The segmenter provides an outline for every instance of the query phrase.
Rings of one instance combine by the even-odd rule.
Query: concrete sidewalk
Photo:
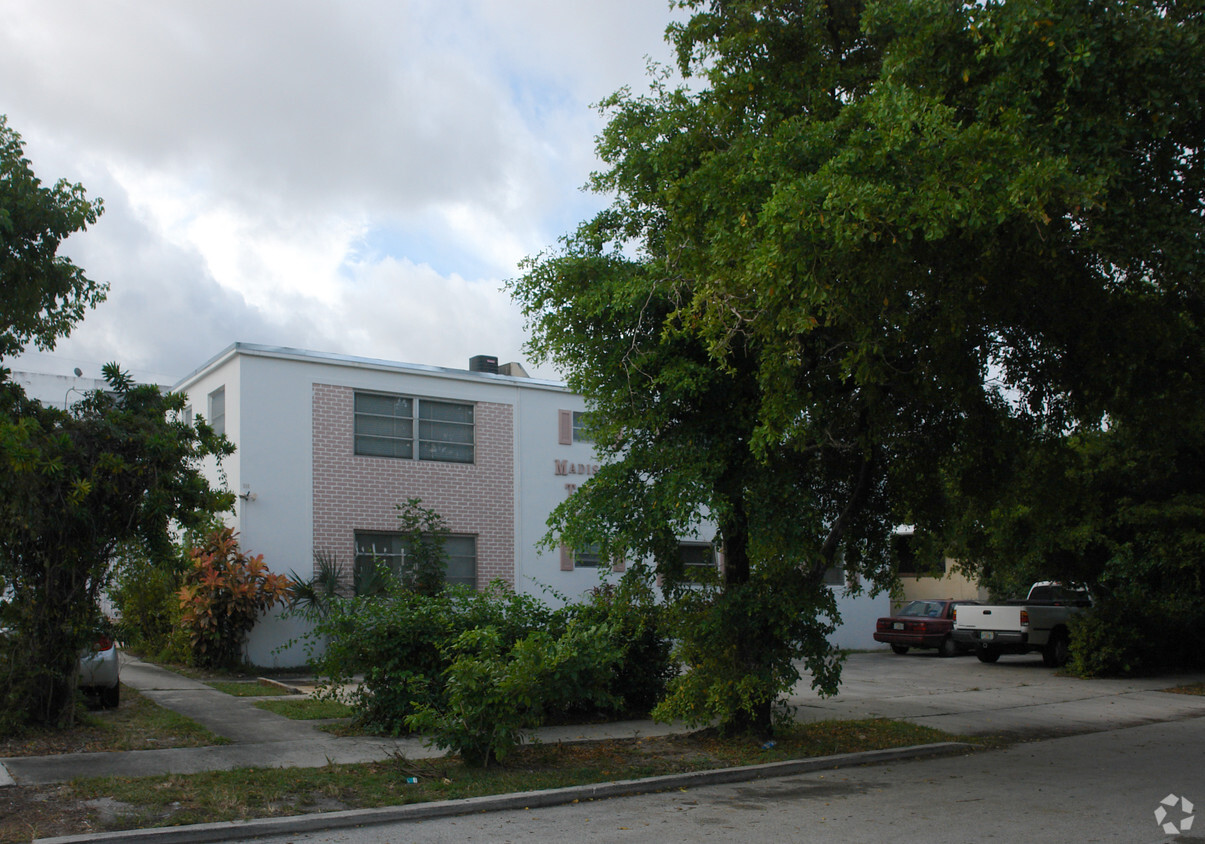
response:
[[[0,758],[0,785],[41,785],[88,777],[181,774],[252,767],[321,767],[325,765],[381,761],[400,755],[413,759],[442,756],[444,751],[428,746],[419,738],[338,737],[320,729],[314,722],[293,720],[255,707],[256,702],[265,698],[230,696],[200,682],[122,654],[121,682],[162,706],[194,720],[231,743],[204,747],[27,757]],[[604,724],[545,728],[538,732],[541,741],[550,742],[660,735],[681,731],[680,727],[647,721],[633,721]]]
[[[1205,673],[1125,680],[1080,680],[1056,674],[1033,657],[1004,657],[996,665],[984,665],[971,658],[940,659],[926,654],[902,656],[878,652],[851,655],[846,663],[841,694],[819,700],[804,677],[790,700],[800,721],[879,717],[901,719],[963,735],[998,734],[1038,738],[1205,717],[1205,697],[1166,693],[1165,688],[1205,681]],[[160,668],[127,657],[122,669],[122,681],[157,703],[196,720],[232,743],[209,747],[0,759],[0,784],[36,785],[106,775],[134,776],[254,767],[320,767],[327,764],[378,761],[400,754],[417,759],[441,754],[416,739],[337,738],[309,723],[290,720],[254,707],[255,698],[236,698]],[[780,775],[772,766],[765,770],[731,769],[693,774],[689,783],[611,783],[534,795],[516,795],[387,809],[330,813],[256,822],[140,830],[60,839],[64,842],[90,840],[164,842],[236,840],[277,832],[298,832],[438,814],[457,814],[532,804],[532,800],[573,801],[625,793]],[[680,731],[681,727],[639,721],[549,728],[537,732],[543,742],[572,741],[659,735]],[[947,744],[812,760],[801,764],[825,767],[869,764],[891,758],[898,760],[968,751],[967,745]]]
[[[1125,680],[1083,680],[1062,676],[1044,667],[1037,656],[1002,657],[998,664],[985,665],[970,657],[943,659],[927,654],[901,656],[878,652],[851,655],[845,666],[841,693],[833,698],[818,699],[805,677],[790,700],[799,721],[880,717],[905,720],[959,735],[1002,735],[1018,737],[1048,737],[1205,716],[1205,697],[1165,693],[1166,687],[1205,681],[1205,673]],[[231,743],[218,746],[0,759],[0,784],[38,785],[96,776],[136,776],[256,767],[320,767],[328,764],[379,761],[399,755],[414,759],[443,755],[417,738],[335,737],[311,722],[292,720],[254,707],[256,698],[231,697],[202,683],[123,655],[122,682],[162,706],[193,719]],[[535,734],[545,743],[663,735],[681,731],[681,726],[643,721],[542,728]]]

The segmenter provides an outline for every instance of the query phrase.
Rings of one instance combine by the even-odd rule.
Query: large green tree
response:
[[[48,350],[106,296],[107,285],[88,279],[80,268],[57,252],[64,239],[96,222],[104,206],[99,199],[89,200],[82,186],[61,180],[51,187],[43,186],[25,155],[21,136],[8,126],[6,115],[0,115],[0,360],[19,353],[31,342]]]
[[[724,588],[712,600],[711,651],[738,655],[729,666],[762,678],[737,696],[750,720],[764,725],[769,701],[792,679],[781,656],[806,655],[820,668],[822,647],[773,613],[781,604],[832,616],[821,575],[832,563],[880,580],[890,528],[906,521],[940,534],[952,523],[946,479],[961,496],[986,495],[1012,447],[1177,411],[1201,381],[1202,90],[1205,49],[1199,4],[1057,0],[961,4],[924,0],[749,2],[690,0],[690,19],[669,29],[684,85],[662,72],[641,96],[622,91],[602,104],[610,119],[597,147],[606,167],[590,184],[616,201],[549,252],[530,261],[514,287],[534,329],[533,352],[558,364],[596,412],[598,445],[610,463],[555,514],[555,527],[576,542],[592,532],[651,552],[700,513],[714,518],[727,559]],[[731,708],[716,704],[725,672],[717,669],[688,695],[695,706],[732,723]],[[820,686],[832,689],[834,671],[819,671]]]
[[[233,448],[206,425],[191,426],[183,420],[184,396],[161,393],[155,385],[136,385],[112,363],[104,367],[109,390],[91,392],[69,412],[43,406],[24,397],[11,383],[0,384],[0,577],[13,589],[1,610],[0,626],[7,628],[1,660],[0,733],[30,723],[55,726],[72,723],[75,709],[76,665],[80,651],[94,641],[99,620],[98,600],[108,581],[110,566],[117,552],[134,548],[158,560],[170,555],[173,528],[199,526],[207,514],[231,508],[233,495],[211,489],[198,467],[204,457],[226,455]]]
[[[161,393],[156,386],[137,386],[114,364],[105,365],[108,390],[92,392],[69,410],[44,407],[25,396],[2,363],[31,343],[49,350],[105,295],[106,286],[90,280],[57,250],[66,237],[94,222],[101,211],[100,200],[88,201],[81,186],[59,181],[52,189],[42,186],[24,155],[21,139],[0,115],[0,589],[0,735],[29,723],[56,725],[70,723],[74,717],[77,661],[81,650],[93,642],[99,620],[98,599],[107,582],[111,562],[120,547],[152,555],[167,555],[173,522],[187,526],[233,504],[231,494],[211,489],[199,469],[202,459],[229,454],[232,446],[203,423],[194,427],[182,421],[183,396]]]

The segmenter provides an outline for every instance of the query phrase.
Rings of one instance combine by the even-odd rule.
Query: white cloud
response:
[[[18,0],[9,4],[0,38],[0,108],[24,137],[37,173],[47,179],[65,176],[106,199],[107,212],[95,228],[69,242],[67,251],[94,277],[111,281],[111,295],[51,357],[29,355],[27,367],[62,372],[115,358],[160,380],[176,380],[236,339],[460,367],[477,352],[521,360],[522,318],[501,287],[521,258],[547,246],[602,202],[577,192],[593,167],[593,138],[602,125],[589,105],[625,84],[643,87],[644,55],[669,56],[661,37],[670,13],[663,3],[633,0],[598,3],[539,0],[362,0],[358,2],[279,0],[176,0],[171,3]]]

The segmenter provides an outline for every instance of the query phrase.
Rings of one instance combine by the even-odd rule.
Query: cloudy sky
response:
[[[66,375],[76,366],[94,378],[105,361],[116,360],[140,379],[172,384],[235,340],[462,368],[474,353],[527,362],[523,321],[503,287],[520,259],[544,249],[606,202],[580,190],[596,163],[593,141],[603,122],[591,105],[622,86],[646,87],[646,58],[671,59],[662,35],[671,14],[664,0],[171,0],[5,0],[0,40],[0,110],[25,140],[27,156],[44,182],[64,177],[104,199],[106,211],[96,226],[69,240],[64,251],[93,278],[111,283],[110,297],[50,353],[29,352],[10,368]],[[554,370],[527,366],[534,376],[558,377]]]

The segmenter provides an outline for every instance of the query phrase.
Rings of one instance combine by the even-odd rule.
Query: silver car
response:
[[[79,687],[86,692],[98,694],[102,707],[110,709],[118,707],[120,699],[120,690],[118,648],[116,641],[107,635],[101,634],[90,649],[82,653],[79,662]]]

